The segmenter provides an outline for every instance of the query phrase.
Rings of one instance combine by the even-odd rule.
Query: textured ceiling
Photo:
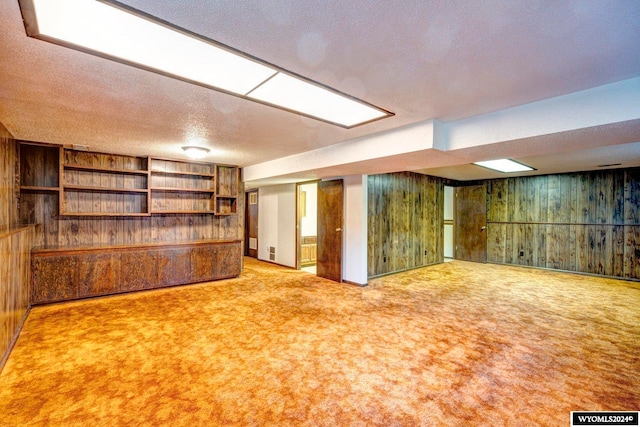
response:
[[[569,1],[543,0],[425,1],[379,2],[358,0],[274,1],[124,0],[125,4],[392,111],[394,117],[348,130],[31,38],[26,37],[17,0],[0,0],[0,120],[16,138],[56,143],[89,145],[91,149],[123,153],[181,157],[180,145],[195,143],[213,148],[210,160],[249,166],[430,119],[449,122],[504,109],[640,76],[640,2],[632,0],[585,0]],[[586,141],[584,147],[576,146],[566,160],[582,157],[581,150],[593,150],[593,141]],[[640,158],[636,145],[619,150],[621,155]],[[370,173],[364,162],[352,173]],[[454,178],[456,170],[441,171],[433,170]],[[535,159],[541,165],[557,156]],[[640,142],[640,135],[632,133],[630,142]],[[584,166],[562,164],[568,170]]]

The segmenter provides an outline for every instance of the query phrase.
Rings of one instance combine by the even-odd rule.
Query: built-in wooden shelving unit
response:
[[[61,147],[53,145],[29,143],[26,142],[21,144],[20,151],[21,162],[20,163],[20,192],[60,192],[60,184],[58,172],[62,150]]]
[[[151,213],[215,213],[213,206],[215,191],[215,165],[210,163],[203,163],[151,158]]]
[[[219,215],[233,215],[237,213],[237,203],[239,179],[239,170],[236,166],[224,165],[215,165],[216,176],[215,211]]]
[[[140,156],[123,155],[76,150],[55,145],[21,142],[20,167],[20,189],[22,193],[47,192],[57,196],[58,215],[65,216],[111,217],[116,216],[149,216],[155,214],[203,214],[232,215],[237,214],[237,200],[239,189],[239,170],[238,166]]]
[[[239,167],[211,163],[85,151],[57,145],[31,142],[18,142],[20,190],[18,215],[22,223],[38,224],[33,233],[38,247],[32,251],[31,264],[30,304],[40,304],[235,277],[240,273],[242,265],[242,243],[238,238],[241,233],[240,218],[228,216],[238,214]]]
[[[60,172],[62,177],[62,182],[60,210],[60,215],[83,216],[135,216],[148,215],[148,182],[149,176],[148,165],[149,161],[148,157],[143,157],[92,152],[74,150],[65,148]]]

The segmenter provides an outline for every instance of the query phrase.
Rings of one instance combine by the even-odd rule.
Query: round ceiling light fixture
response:
[[[182,148],[189,157],[194,158],[202,158],[206,156],[211,150],[208,148],[200,146],[183,146]]]

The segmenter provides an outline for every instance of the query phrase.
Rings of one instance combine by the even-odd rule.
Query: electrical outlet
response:
[[[523,257],[524,255],[524,251],[520,251],[519,254],[520,257]]]

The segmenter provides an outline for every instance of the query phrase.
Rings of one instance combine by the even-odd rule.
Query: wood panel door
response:
[[[318,206],[317,225],[318,229],[317,252],[317,276],[340,282],[342,281],[342,248],[343,226],[343,179],[337,180],[325,181],[318,182]]]
[[[485,185],[479,185],[475,186],[459,187],[455,191],[455,259],[467,261],[486,263],[487,259],[487,232],[486,230],[487,222],[486,190]]]
[[[246,201],[245,206],[246,206],[245,229],[245,255],[255,258],[258,258],[258,190],[246,192]]]

